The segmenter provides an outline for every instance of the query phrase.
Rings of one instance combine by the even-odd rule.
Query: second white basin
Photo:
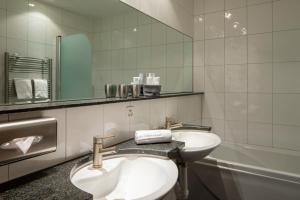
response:
[[[191,162],[199,160],[203,158],[213,151],[215,148],[221,144],[221,140],[219,136],[215,134],[203,131],[191,130],[179,130],[177,131],[172,131],[172,134],[173,140],[184,142],[185,142],[185,146],[180,152],[181,158],[182,156],[183,161],[187,162]]]
[[[92,169],[92,163],[88,163],[71,172],[71,181],[76,187],[93,195],[94,199],[97,200],[103,199],[108,200],[122,199],[123,200],[150,200],[157,199],[168,193],[172,189],[176,182],[178,177],[178,171],[177,167],[173,161],[164,158],[144,155],[127,155],[107,157],[103,160],[103,169]]]

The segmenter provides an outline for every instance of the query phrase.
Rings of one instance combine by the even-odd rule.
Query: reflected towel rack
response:
[[[48,82],[48,94],[49,100],[53,99],[52,98],[52,59],[46,58],[47,59],[42,59],[30,57],[22,57],[15,54],[10,54],[7,52],[5,52],[5,103],[14,103],[21,102],[16,98],[16,94],[13,79],[18,78],[35,79],[33,78],[46,79]],[[38,100],[33,98],[32,101],[41,101],[41,99]]]

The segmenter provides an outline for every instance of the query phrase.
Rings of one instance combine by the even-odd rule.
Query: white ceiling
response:
[[[103,17],[111,15],[113,15],[127,11],[132,8],[122,3],[118,0],[38,0],[40,1],[53,6],[62,8],[82,15],[96,17],[96,18]]]

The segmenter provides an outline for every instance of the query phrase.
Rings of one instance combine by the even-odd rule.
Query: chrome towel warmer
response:
[[[45,79],[48,81],[48,99],[35,99],[33,94],[33,99],[28,100],[33,102],[37,101],[48,100],[52,100],[52,59],[46,58],[47,59],[42,59],[30,57],[22,57],[15,54],[11,54],[5,51],[5,103],[16,103],[20,102],[16,97],[15,88],[13,78],[21,78],[32,79],[36,78]],[[25,102],[23,99],[21,102]]]

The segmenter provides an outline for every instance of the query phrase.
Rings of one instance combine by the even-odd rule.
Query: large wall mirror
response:
[[[130,84],[132,80],[140,74],[154,73],[159,77],[162,88],[162,93],[192,92],[192,38],[128,6],[117,0],[13,0],[8,2],[0,8],[0,42],[1,60],[0,104],[33,103],[47,101],[77,100],[99,98],[105,98],[104,84]]]

